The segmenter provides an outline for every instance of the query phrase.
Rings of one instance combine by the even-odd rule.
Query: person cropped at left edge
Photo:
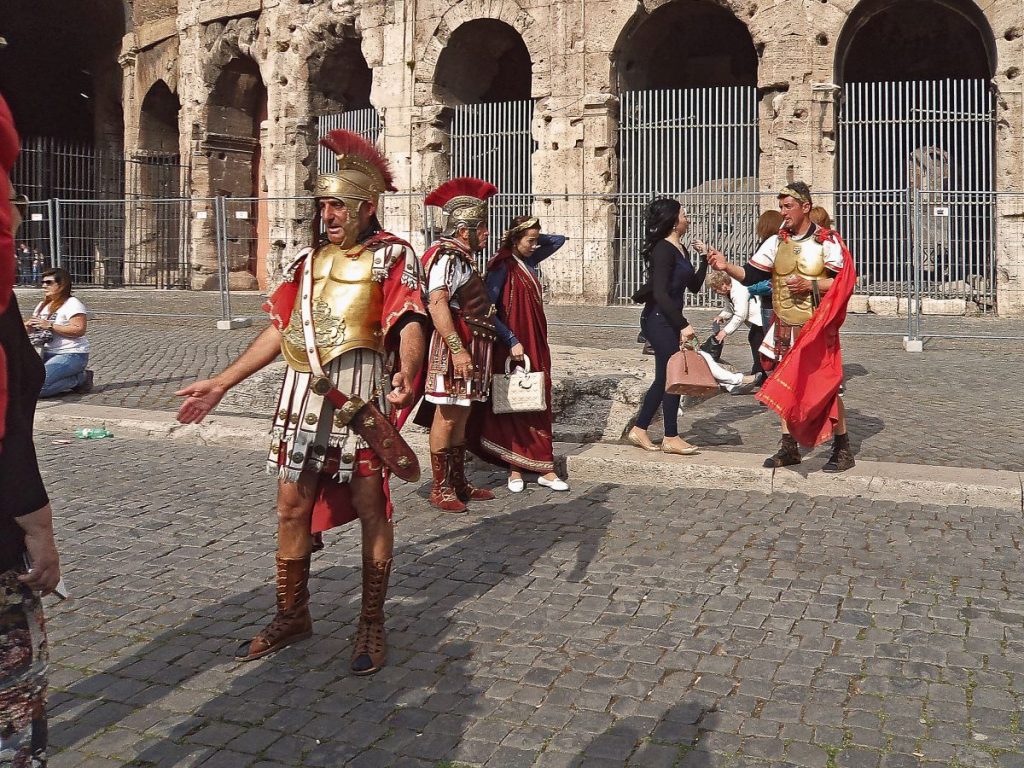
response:
[[[515,494],[524,489],[523,471],[539,473],[538,484],[556,491],[569,491],[569,485],[554,472],[551,399],[551,359],[538,265],[562,247],[566,237],[541,234],[541,222],[533,216],[520,216],[513,220],[504,235],[498,252],[487,266],[486,282],[489,294],[497,309],[499,336],[503,344],[495,347],[494,370],[503,371],[508,361],[514,364],[528,360],[530,370],[544,372],[546,410],[526,413],[496,414],[489,410],[471,430],[472,440],[484,457],[493,458],[509,468],[507,487]]]
[[[72,295],[72,282],[70,274],[64,268],[55,268],[44,271],[41,281],[45,298],[34,308],[32,316],[24,322],[30,333],[49,332],[48,337],[43,344],[41,353],[47,374],[39,397],[50,397],[69,392],[84,394],[91,390],[93,382],[93,372],[87,368],[89,360],[90,344],[87,338],[88,312],[85,305],[77,298]]]
[[[37,395],[44,379],[43,365],[27,337],[13,288],[15,263],[13,236],[22,218],[7,176],[18,154],[18,139],[7,104],[0,96],[0,766],[46,768],[48,739],[46,704],[48,684],[48,647],[41,596],[54,590],[60,579],[60,562],[54,539],[51,507],[38,467],[32,434]]]

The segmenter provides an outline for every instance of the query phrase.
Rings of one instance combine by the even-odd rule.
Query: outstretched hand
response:
[[[217,406],[227,391],[213,380],[201,380],[176,392],[175,395],[187,398],[178,410],[177,420],[184,424],[199,423]]]
[[[393,390],[385,398],[397,409],[402,410],[411,407],[414,403],[415,394],[412,386],[403,372],[400,371],[395,373],[392,379]]]
[[[725,270],[727,263],[724,254],[716,249],[712,248],[708,250],[708,264],[713,270],[721,272]]]

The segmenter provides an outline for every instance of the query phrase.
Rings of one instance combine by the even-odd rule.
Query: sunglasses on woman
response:
[[[40,282],[44,286],[50,285],[54,285],[58,282],[54,279],[44,279]]]

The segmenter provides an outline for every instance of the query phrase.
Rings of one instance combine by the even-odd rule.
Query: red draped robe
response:
[[[839,389],[843,379],[843,370],[839,331],[846,317],[847,305],[854,288],[856,276],[851,254],[840,236],[833,230],[823,230],[823,238],[832,240],[840,246],[844,264],[809,321],[804,324],[792,348],[777,365],[755,398],[777,412],[787,424],[791,435],[802,445],[810,447],[823,443],[831,437],[838,421]]]
[[[2,198],[0,205],[0,313],[6,310],[12,294],[15,275],[15,257],[13,224],[11,205],[7,202],[11,197],[9,175],[19,151],[19,141],[12,116],[4,99],[0,95],[0,194]],[[7,384],[8,380],[6,357],[2,347],[0,347],[0,440],[4,435],[8,397]]]
[[[408,282],[405,259],[399,258],[392,266],[382,285],[383,293],[381,325],[385,340],[386,353],[393,352],[396,356],[396,371],[400,369],[399,350],[399,333],[391,333],[402,318],[411,313],[426,317],[421,285],[411,286]],[[316,533],[354,521],[358,517],[351,499],[349,483],[339,483],[328,475],[320,473],[310,532]],[[282,332],[287,328],[300,287],[300,278],[279,285],[263,307],[268,312],[274,325]],[[393,513],[389,482],[390,472],[368,448],[358,459],[354,473],[358,474],[360,464],[371,466],[374,471],[380,466],[386,502],[386,513],[389,521]],[[411,246],[396,236],[382,232],[370,237],[363,244],[371,248],[397,244],[410,250],[410,258],[415,259]],[[398,430],[404,425],[411,411],[411,407],[392,412],[391,419]],[[304,264],[300,260],[294,268],[296,275],[301,275]]]
[[[499,319],[515,334],[530,360],[532,370],[545,371],[546,411],[509,414],[493,414],[488,403],[486,415],[472,422],[469,436],[474,452],[489,460],[510,465],[516,469],[545,474],[554,471],[552,440],[551,381],[551,356],[548,344],[547,323],[544,311],[541,285],[535,274],[507,249],[502,249],[488,265],[488,274],[501,267],[508,271],[497,303]],[[494,369],[496,377],[504,372],[509,352],[502,344],[495,344]]]

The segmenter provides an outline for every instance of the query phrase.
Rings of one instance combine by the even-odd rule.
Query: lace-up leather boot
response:
[[[308,582],[310,566],[310,556],[299,559],[276,558],[276,585],[277,611],[271,622],[250,641],[242,644],[236,652],[236,658],[245,661],[261,658],[296,642],[309,638],[312,634],[312,620],[308,609],[309,599]]]
[[[393,560],[378,561],[364,558],[362,569],[363,582],[362,593],[362,605],[350,668],[353,674],[361,676],[375,673],[385,664],[387,653],[386,631],[384,626],[385,618],[383,610]]]
[[[466,445],[454,446],[449,449],[452,484],[460,501],[466,503],[470,501],[485,501],[495,499],[495,493],[489,489],[475,487],[468,481],[465,475]]]
[[[429,498],[431,504],[445,512],[456,513],[465,512],[467,507],[459,498],[451,483],[450,478],[449,453],[447,449],[435,453],[431,451],[431,466],[433,478],[433,482]]]

